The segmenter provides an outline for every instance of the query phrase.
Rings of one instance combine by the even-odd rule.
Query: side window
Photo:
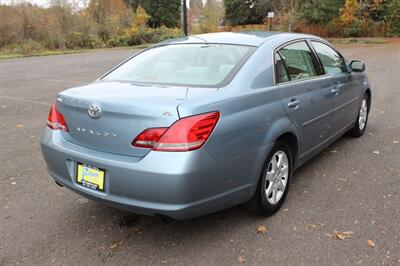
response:
[[[280,83],[285,82],[290,80],[287,72],[286,67],[279,53],[276,53],[275,57],[276,63],[275,61],[276,66],[277,78],[277,82]]]
[[[325,73],[329,74],[342,73],[347,71],[346,68],[345,63],[342,57],[335,51],[327,45],[319,42],[312,41],[312,44],[321,61],[322,64],[325,71]]]
[[[285,64],[288,75],[289,80],[299,80],[315,76],[317,76],[317,72],[315,67],[313,54],[312,53],[306,42],[302,41],[302,42],[293,43],[279,50],[279,55],[283,60]]]

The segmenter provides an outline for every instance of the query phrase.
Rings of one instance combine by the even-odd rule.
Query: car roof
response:
[[[258,47],[270,40],[281,37],[285,37],[285,39],[292,37],[293,39],[300,38],[319,38],[319,37],[311,35],[295,33],[277,32],[250,31],[248,32],[225,32],[211,33],[195,35],[168,40],[158,44],[159,45],[177,44],[188,43],[199,43],[228,44],[245,45]]]

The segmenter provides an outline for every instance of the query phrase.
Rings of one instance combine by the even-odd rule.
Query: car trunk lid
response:
[[[142,157],[148,153],[149,149],[131,146],[132,141],[143,131],[148,128],[161,127],[168,127],[179,118],[177,107],[187,99],[200,96],[216,90],[207,88],[193,88],[147,85],[136,85],[128,83],[112,82],[99,82],[85,86],[71,89],[60,93],[57,99],[57,108],[64,116],[70,132],[62,132],[65,139],[75,144],[95,150],[122,155]],[[88,109],[92,109],[91,116]]]

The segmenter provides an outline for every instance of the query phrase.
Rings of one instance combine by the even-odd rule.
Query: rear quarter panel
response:
[[[214,160],[224,165],[230,165],[220,171],[219,176],[227,181],[233,182],[238,186],[252,183],[255,190],[266,157],[272,147],[274,141],[282,134],[290,132],[298,136],[296,128],[286,116],[280,97],[279,88],[273,85],[273,66],[271,46],[260,46],[246,63],[229,85],[219,90],[212,98],[208,97],[197,98],[193,101],[188,101],[177,107],[180,117],[219,110],[222,115],[212,135],[203,148],[210,156]],[[231,160],[232,164],[225,164]]]

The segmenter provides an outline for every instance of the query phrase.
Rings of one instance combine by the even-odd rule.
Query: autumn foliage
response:
[[[177,36],[182,36],[181,21],[181,0],[51,0],[49,6],[39,6],[30,4],[24,0],[14,0],[12,5],[0,4],[0,52],[23,54],[28,54],[32,51],[59,50],[82,48],[95,48],[134,45],[157,42]],[[199,33],[220,31],[267,30],[269,21],[266,17],[267,12],[273,10],[275,15],[272,21],[274,31],[291,31],[311,33],[327,37],[373,37],[400,36],[400,0],[273,0],[269,1],[247,0],[190,0],[188,14],[190,33],[194,34]]]
[[[95,48],[142,44],[156,42],[181,35],[181,31],[176,28],[168,28],[163,25],[157,28],[150,28],[147,23],[151,17],[147,13],[140,5],[134,9],[123,0],[92,0],[85,6],[74,6],[73,1],[61,0],[55,0],[50,7],[41,7],[23,2],[11,6],[0,4],[0,50],[12,53],[21,53],[25,54],[31,51],[37,52],[43,50],[87,48]]]

